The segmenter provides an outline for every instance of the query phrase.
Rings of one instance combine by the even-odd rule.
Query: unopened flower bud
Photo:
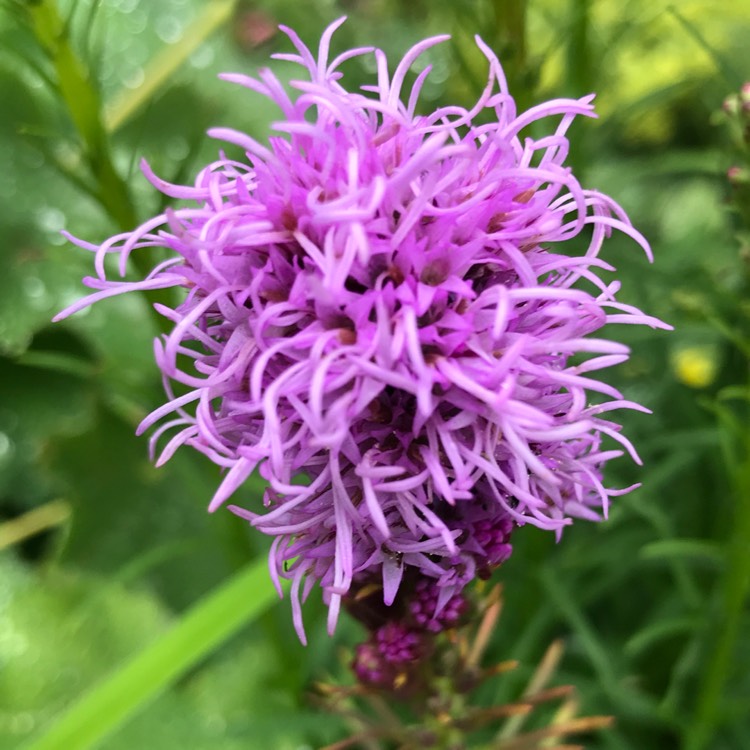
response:
[[[422,640],[419,634],[414,630],[399,622],[391,621],[380,628],[375,634],[375,642],[379,652],[388,664],[399,665],[416,661],[423,654]]]

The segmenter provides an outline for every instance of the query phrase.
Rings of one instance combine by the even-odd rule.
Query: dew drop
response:
[[[30,733],[34,728],[36,724],[35,718],[31,712],[21,712],[13,716],[10,721],[10,728],[12,733],[22,735]]]
[[[193,68],[199,69],[203,69],[209,66],[214,61],[215,55],[213,48],[208,45],[202,45],[190,58],[190,63]]]
[[[69,287],[61,297],[60,309],[65,309],[81,299],[82,294],[80,288],[70,289]],[[88,315],[91,313],[91,307],[86,307],[76,313],[76,318],[79,319]]]
[[[111,6],[122,13],[127,14],[132,13],[138,5],[139,0],[112,0],[110,3]]]
[[[37,212],[37,221],[40,228],[45,231],[50,232],[58,232],[64,227],[65,217],[61,210],[53,207],[44,207]]]
[[[138,9],[138,11],[131,13],[128,17],[127,21],[129,34],[136,35],[142,33],[146,28],[148,21],[148,15],[143,11]]]
[[[183,30],[182,25],[176,17],[172,16],[163,16],[158,18],[155,24],[155,30],[159,38],[164,42],[169,44],[173,44],[179,41],[183,35]]]
[[[183,137],[177,137],[170,140],[166,147],[166,153],[169,158],[176,161],[182,160],[188,156],[189,150],[188,140]]]
[[[50,306],[50,301],[46,285],[39,277],[29,276],[24,279],[22,283],[23,292],[28,299],[29,306],[35,309],[42,310],[46,309]]]
[[[24,279],[22,284],[24,292],[28,298],[39,298],[45,295],[46,291],[46,287],[43,281],[37,277],[29,276]]]
[[[137,67],[138,68],[133,68],[126,72],[122,77],[123,84],[126,88],[133,89],[139,88],[143,83],[145,79],[145,74],[143,68]]]

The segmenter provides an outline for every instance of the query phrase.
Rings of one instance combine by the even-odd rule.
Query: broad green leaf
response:
[[[118,584],[106,583],[100,578],[54,569],[40,575],[17,563],[8,552],[0,555],[0,704],[3,708],[0,720],[0,747],[12,747],[33,729],[37,729],[65,707],[72,696],[82,691],[108,671],[110,666],[144,646],[163,630],[168,621],[168,614],[152,596],[127,590]],[[98,606],[94,611],[82,613],[80,608],[95,592]]]
[[[0,390],[3,394],[0,406],[0,498],[10,500],[8,510],[12,516],[58,493],[57,485],[41,464],[41,457],[57,440],[83,432],[93,424],[95,399],[89,383],[78,376],[56,370],[18,364],[0,356]]]
[[[188,670],[198,664],[241,628],[256,618],[277,596],[269,579],[265,560],[252,563],[197,603],[165,632],[89,690],[54,720],[50,727],[23,746],[24,750],[86,750],[112,733],[122,724],[149,704]]]
[[[207,38],[229,19],[238,0],[213,0],[206,4],[202,11],[185,32],[179,42],[173,45],[163,47],[149,63],[144,73],[143,83],[134,90],[123,89],[106,109],[105,126],[110,132],[116,131],[139,110],[152,100],[156,93],[167,83],[194,52],[205,42]]]
[[[48,466],[60,481],[61,491],[73,508],[70,532],[62,554],[62,561],[98,572],[116,573],[123,566],[165,544],[184,541],[196,545],[190,557],[192,570],[186,577],[181,562],[161,564],[153,579],[173,606],[182,607],[213,586],[234,568],[266,549],[265,538],[224,508],[210,516],[206,508],[220,480],[220,469],[190,448],[181,449],[164,467],[155,468],[148,456],[148,439],[134,435],[137,420],[127,421],[101,405],[93,428],[84,434],[55,442],[47,456]],[[259,503],[262,485],[252,480],[238,494],[237,500],[247,504]]]
[[[174,619],[150,591],[123,585],[123,575],[116,580],[54,568],[41,576],[5,555],[0,555],[0,706],[0,748],[16,748],[33,731],[47,725],[70,706],[72,700],[112,672],[113,665],[126,661],[163,634]],[[129,750],[135,747],[181,750],[245,750],[248,746],[295,750],[314,737],[336,739],[332,718],[314,714],[298,703],[298,692],[291,692],[284,683],[283,667],[273,649],[269,649],[258,628],[247,629],[198,665],[116,731],[96,744],[102,750]],[[286,650],[297,657],[308,652],[294,639],[285,644]],[[282,715],[288,718],[281,723],[275,718]],[[244,593],[252,599],[252,589]],[[138,572],[133,568],[127,578]]]
[[[35,333],[49,324],[51,319],[79,289],[85,291],[80,285],[80,279],[88,269],[83,264],[84,258],[48,245],[35,230],[4,225],[0,219],[0,230],[4,235],[3,262],[0,277],[0,354],[12,356],[20,354],[28,348]],[[55,232],[62,227],[63,217],[60,211],[45,208],[40,210],[38,217],[42,222],[54,222]]]

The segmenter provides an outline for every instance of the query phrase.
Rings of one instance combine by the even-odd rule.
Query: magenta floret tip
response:
[[[174,326],[158,343],[154,354],[165,379],[183,387],[141,423],[139,433],[155,426],[170,437],[155,457],[162,464],[182,445],[191,446],[228,470],[209,507],[215,511],[256,471],[269,483],[262,506],[230,509],[274,539],[270,559],[274,581],[291,578],[295,627],[304,641],[301,605],[317,582],[330,606],[330,629],[351,592],[375,581],[387,603],[400,602],[404,585],[416,594],[409,621],[430,632],[452,626],[466,609],[461,589],[477,577],[486,577],[511,554],[510,535],[515,525],[532,524],[559,533],[574,517],[597,520],[621,491],[606,488],[601,477],[615,441],[638,462],[634,447],[602,413],[617,408],[644,409],[590,374],[627,360],[627,348],[594,335],[610,322],[668,327],[615,298],[620,284],[600,281],[598,270],[612,268],[597,257],[614,229],[631,237],[651,258],[649,245],[612,198],[581,186],[567,164],[566,130],[577,115],[592,116],[592,97],[555,99],[518,115],[496,55],[477,37],[489,65],[488,84],[470,110],[456,105],[417,115],[418,94],[427,72],[405,91],[407,69],[442,36],[415,45],[390,77],[383,53],[376,51],[377,85],[352,93],[342,86],[339,64],[369,49],[353,50],[329,61],[331,37],[341,18],[324,34],[316,57],[292,30],[283,27],[298,53],[281,57],[302,65],[310,81],[285,88],[268,68],[255,79],[235,73],[222,76],[276,102],[284,115],[267,144],[223,126],[208,133],[243,149],[247,156],[236,160],[223,156],[203,169],[191,186],[170,185],[155,175],[144,160],[142,170],[157,190],[191,204],[169,210],[130,233],[91,247],[99,277],[89,282],[97,291],[57,318],[117,293],[179,287],[186,295],[176,308],[158,307]],[[391,627],[359,650],[356,669],[370,682],[387,678],[392,665],[420,649],[420,637]],[[123,268],[130,253],[154,246],[167,248],[173,256],[139,282],[106,279],[104,259],[118,253]],[[548,134],[537,140],[519,135],[530,123],[552,117]]]

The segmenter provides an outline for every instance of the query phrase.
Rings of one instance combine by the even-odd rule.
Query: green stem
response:
[[[593,73],[590,44],[590,11],[593,0],[571,0],[570,13],[570,29],[569,42],[567,50],[567,78],[569,87],[579,95],[590,93],[592,85]]]
[[[100,115],[102,109],[99,94],[90,77],[88,71],[71,46],[64,20],[52,0],[43,0],[28,7],[35,36],[53,64],[56,73],[59,90],[85,151],[86,157],[98,187],[98,200],[122,231],[130,229],[136,224],[136,214],[127,184],[118,174],[111,159],[108,140]]]
[[[157,696],[246,625],[258,617],[277,597],[268,576],[266,559],[261,559],[243,568],[228,581],[200,601],[176,622],[172,628],[87,692],[61,715],[45,733],[23,745],[21,750],[86,750],[111,734],[127,720],[151,703]]]
[[[568,36],[566,55],[566,85],[568,96],[579,97],[592,93],[595,87],[594,75],[595,67],[592,57],[590,38],[590,11],[593,0],[570,0],[570,32]],[[570,155],[568,160],[580,180],[586,166],[589,162],[588,157],[590,135],[580,133],[576,126],[567,134],[570,141]]]
[[[510,90],[515,96],[520,112],[531,106],[534,92],[530,90],[527,78],[527,58],[528,52],[526,14],[527,0],[493,0],[492,6],[494,15],[496,42],[502,56],[502,60]]]
[[[526,63],[527,51],[526,28],[526,0],[495,0],[494,4],[496,20],[507,42],[512,45],[514,64],[518,71],[524,70]]]
[[[101,116],[102,105],[98,91],[86,67],[71,45],[67,26],[53,0],[41,0],[28,6],[32,29],[38,42],[48,55],[56,73],[58,90],[77,133],[96,187],[91,192],[121,232],[128,232],[137,225],[137,215],[127,182],[119,175],[112,160],[108,135]],[[134,265],[140,275],[145,276],[152,270],[149,254],[137,253],[132,256]],[[144,293],[148,301],[169,304],[173,297],[169,289]],[[167,320],[150,307],[158,330],[164,332],[170,328]]]
[[[717,619],[716,626],[710,630],[708,645],[713,651],[699,689],[696,709],[686,737],[686,750],[700,750],[712,746],[713,733],[720,721],[720,712],[725,684],[733,666],[733,658],[747,599],[750,592],[750,483],[750,435],[745,436],[745,454],[738,470],[734,473],[736,509],[732,535],[729,540],[726,571],[715,615]]]

